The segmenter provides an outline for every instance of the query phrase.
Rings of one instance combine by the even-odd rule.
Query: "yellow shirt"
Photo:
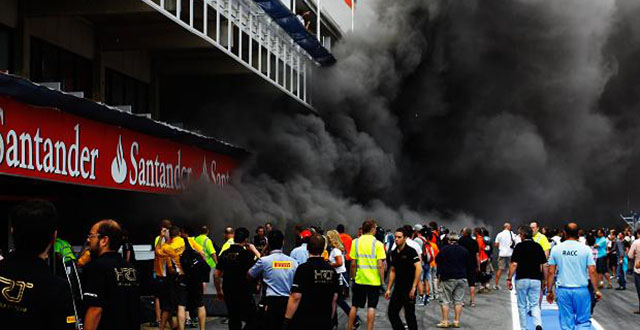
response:
[[[234,240],[235,239],[231,238],[230,239],[226,241],[223,245],[220,250],[220,255],[226,250],[233,244],[234,244]]]
[[[157,253],[154,253],[154,272],[157,277],[166,277],[168,272],[169,262],[169,258],[165,256],[161,256]],[[155,252],[157,247],[162,245],[162,239],[160,236],[156,236],[154,243],[154,250]]]
[[[538,232],[533,238],[533,239],[536,243],[540,244],[544,251],[549,251],[551,248],[551,246],[546,236]]]
[[[177,271],[180,275],[184,275],[184,272],[181,267],[180,262],[180,257],[185,249],[185,243],[184,238],[180,237],[174,237],[170,243],[165,243],[156,245],[156,254],[162,257],[168,257],[170,261],[170,267],[173,271]],[[198,252],[202,252],[202,247],[192,238],[188,238],[189,242],[192,248]]]
[[[380,242],[371,234],[365,234],[352,241],[350,252],[350,256],[356,263],[356,271],[355,282],[362,285],[381,286],[381,280],[378,267],[378,260],[383,260],[387,258],[384,249],[384,245]]]

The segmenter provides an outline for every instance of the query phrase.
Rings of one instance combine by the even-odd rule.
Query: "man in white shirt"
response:
[[[498,269],[496,273],[494,289],[499,291],[499,281],[503,271],[507,271],[510,264],[510,260],[515,246],[519,241],[519,237],[513,234],[511,230],[512,228],[510,222],[506,222],[503,226],[503,231],[499,233],[496,237],[495,242],[495,246],[499,249]]]

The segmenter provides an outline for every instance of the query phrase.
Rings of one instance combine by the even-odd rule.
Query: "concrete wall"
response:
[[[27,19],[28,28],[31,36],[36,37],[86,58],[93,59],[95,46],[94,32],[91,23],[83,19],[74,17],[36,17]]]
[[[17,0],[2,0],[0,3],[0,23],[11,27],[15,28],[17,24],[17,5],[18,7]]]
[[[136,79],[147,83],[151,83],[151,68],[149,54],[145,51],[106,51],[102,53],[102,57],[104,66]]]

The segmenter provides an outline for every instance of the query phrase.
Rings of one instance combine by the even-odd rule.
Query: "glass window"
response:
[[[63,91],[71,92],[75,92],[79,91],[84,92],[84,96],[88,98],[92,97],[92,64],[90,60],[36,38],[32,38],[31,43],[31,80],[37,82],[60,82]]]
[[[0,71],[11,71],[12,67],[11,65],[12,55],[11,53],[12,49],[11,30],[0,25]]]
[[[106,68],[105,71],[105,102],[110,105],[131,105],[133,113],[144,113],[149,112],[149,88],[147,84],[138,80],[120,73],[114,70]]]

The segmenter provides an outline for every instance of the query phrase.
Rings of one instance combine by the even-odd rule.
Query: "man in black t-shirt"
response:
[[[54,276],[45,262],[56,238],[56,226],[57,214],[55,208],[51,203],[43,201],[28,201],[17,206],[11,211],[12,234],[15,247],[15,251],[9,254],[0,264],[0,323],[3,329],[75,329],[76,319],[69,285],[63,280]]]
[[[332,320],[336,310],[339,285],[338,274],[321,256],[325,245],[325,241],[322,235],[316,234],[309,238],[308,246],[309,256],[307,262],[299,266],[295,273],[284,321],[283,329],[325,330],[332,329]]]
[[[254,258],[254,254],[250,252],[245,248],[249,235],[249,231],[242,227],[235,230],[234,243],[220,255],[214,275],[214,281],[217,292],[217,296],[219,300],[224,300],[227,308],[229,320],[228,326],[230,330],[238,330],[242,329],[242,321],[246,323],[245,329],[255,329],[256,307],[253,299],[251,286],[247,277],[248,271],[252,266]]]
[[[404,228],[398,228],[395,233],[395,240],[397,248],[390,253],[390,262],[391,266],[388,285],[385,294],[385,299],[390,300],[388,308],[388,314],[389,320],[394,330],[405,330],[404,326],[399,316],[400,309],[404,308],[407,325],[409,330],[417,330],[417,322],[415,312],[415,295],[422,269],[420,258],[414,249],[405,244],[409,234]],[[393,285],[393,293],[390,292]]]
[[[113,220],[102,220],[93,225],[88,236],[89,247],[91,252],[92,260],[85,268],[85,275],[83,301],[86,307],[84,330],[102,329],[107,330],[132,330],[141,328],[138,317],[139,303],[139,284],[137,280],[137,273],[135,269],[127,266],[121,255],[117,253],[122,243],[122,230],[119,224]]]
[[[459,241],[459,245],[463,247],[467,250],[469,254],[469,258],[467,272],[467,280],[469,288],[470,294],[470,306],[475,308],[475,285],[477,281],[477,274],[479,273],[480,269],[479,246],[477,241],[471,237],[472,232],[471,228],[464,228],[462,231],[462,236]]]
[[[515,271],[516,281],[517,300],[520,320],[520,324],[527,324],[527,317],[528,311],[530,311],[537,330],[542,329],[541,312],[539,303],[541,291],[541,280],[543,279],[544,265],[547,261],[546,255],[541,245],[534,241],[532,229],[528,226],[522,226],[518,230],[521,240],[516,246],[511,257],[511,262],[507,279],[507,283],[509,290],[513,290],[512,278]]]

